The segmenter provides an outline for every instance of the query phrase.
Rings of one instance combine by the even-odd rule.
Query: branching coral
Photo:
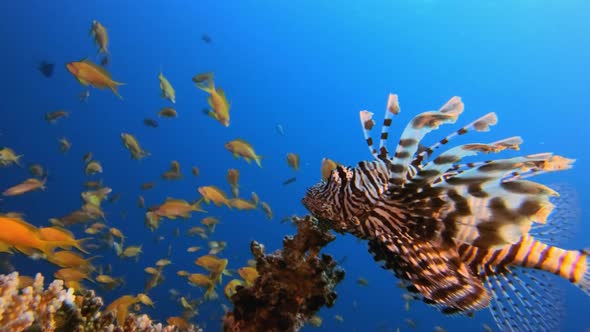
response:
[[[33,285],[19,290],[19,276],[17,271],[7,275],[0,275],[0,332],[26,331],[63,332],[67,331],[82,332],[98,331],[125,332],[129,331],[150,332],[169,332],[180,331],[176,326],[164,326],[160,323],[156,324],[146,315],[128,314],[122,326],[116,326],[113,313],[104,314],[100,311],[103,304],[102,298],[96,296],[94,291],[86,291],[81,295],[75,295],[73,289],[64,289],[62,280],[54,280],[46,290],[43,285],[44,279],[40,273],[36,275]],[[202,331],[192,325],[185,331]]]
[[[17,271],[7,275],[0,275],[0,331],[21,331],[31,327],[35,324],[41,331],[54,331],[56,327],[55,322],[56,313],[61,308],[64,303],[68,305],[73,303],[74,299],[73,289],[63,289],[63,281],[59,280],[53,281],[45,291],[43,284],[45,278],[40,274],[36,275],[33,285],[25,288],[19,291],[19,280]]]
[[[288,236],[283,240],[283,249],[268,255],[264,255],[264,247],[255,241],[251,242],[251,250],[256,260],[256,267],[260,276],[252,287],[238,287],[235,295],[231,299],[234,305],[233,311],[227,313],[224,317],[224,331],[297,331],[323,306],[331,307],[337,296],[334,290],[335,286],[344,278],[344,271],[337,268],[336,263],[329,255],[319,254],[320,249],[335,239],[333,235],[323,230],[314,218],[308,216],[304,218],[294,218],[294,223],[299,230],[294,237]]]

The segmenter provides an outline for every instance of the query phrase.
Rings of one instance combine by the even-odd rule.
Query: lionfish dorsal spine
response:
[[[464,105],[459,97],[453,97],[437,111],[430,111],[419,114],[410,121],[402,133],[391,162],[390,171],[391,169],[390,184],[399,186],[402,185],[407,181],[407,174],[410,170],[410,164],[419,148],[419,143],[426,134],[436,129],[443,124],[454,123],[463,111]]]
[[[379,159],[388,159],[389,157],[388,151],[386,146],[388,138],[390,128],[392,123],[392,119],[394,115],[398,115],[400,112],[400,108],[398,100],[398,96],[394,94],[389,94],[386,108],[383,123],[381,130],[379,145]]]
[[[388,100],[383,121],[379,143],[379,147],[377,151],[375,148],[373,139],[371,135],[371,131],[375,124],[373,117],[374,113],[364,110],[360,111],[360,119],[364,137],[370,152],[375,159],[383,160],[385,161],[389,159],[389,154],[386,145],[388,138],[389,131],[392,121],[393,116],[399,114],[400,110],[397,95],[389,94]]]
[[[374,159],[378,159],[377,152],[374,147],[374,143],[370,133],[373,128],[375,124],[373,117],[374,113],[370,112],[366,110],[362,110],[359,114],[364,137],[369,150]]]
[[[412,165],[417,166],[421,165],[426,159],[426,158],[434,153],[434,151],[447,144],[454,138],[458,136],[463,135],[469,132],[474,130],[479,131],[488,131],[490,126],[497,124],[497,117],[495,113],[491,112],[483,116],[469,124],[453,132],[436,143],[429,147],[424,149],[424,151],[418,153],[412,162]]]

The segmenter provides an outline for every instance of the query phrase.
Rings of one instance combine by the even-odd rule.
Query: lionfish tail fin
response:
[[[464,105],[459,97],[453,97],[437,111],[430,111],[419,114],[410,121],[402,133],[401,137],[395,151],[395,154],[392,160],[390,184],[395,185],[403,185],[406,181],[406,177],[410,168],[410,164],[418,150],[420,142],[424,136],[433,130],[437,129],[440,125],[454,123],[463,111]]]
[[[590,295],[590,248],[585,248],[587,249],[581,250],[581,254],[585,256],[585,261],[578,263],[585,267],[585,272],[580,280],[576,285],[582,289],[589,297]]]
[[[497,325],[502,331],[554,331],[559,330],[560,319],[563,313],[562,295],[560,289],[554,286],[547,275],[529,270],[519,268],[511,270],[507,270],[500,273],[488,275],[485,280],[488,289],[492,294],[492,301],[490,310]]]
[[[589,250],[569,250],[547,244],[540,241],[529,235],[524,235],[519,242],[511,246],[506,246],[495,255],[497,261],[500,261],[504,265],[508,265],[517,266],[544,271],[557,275],[569,281],[582,289],[586,294],[590,295],[590,271]]]

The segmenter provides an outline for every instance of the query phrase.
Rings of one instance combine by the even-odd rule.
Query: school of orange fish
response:
[[[124,278],[111,276],[111,268],[93,264],[99,256],[87,257],[92,251],[102,249],[94,240],[107,245],[122,259],[137,258],[142,254],[142,246],[128,245],[128,238],[122,231],[108,223],[101,206],[105,199],[114,203],[120,196],[111,194],[112,190],[100,181],[89,180],[85,183],[86,191],[81,193],[82,204],[79,209],[59,218],[51,218],[47,227],[37,227],[24,220],[23,214],[8,211],[0,215],[0,252],[15,254],[20,253],[36,259],[44,259],[60,268],[54,274],[55,278],[64,280],[66,285],[77,290],[84,288],[83,280],[99,283],[108,291],[124,285]],[[269,220],[274,217],[270,204],[259,200],[258,195],[252,191],[250,199],[239,197],[239,170],[230,168],[226,174],[232,195],[226,194],[221,188],[212,185],[197,187],[201,198],[191,202],[176,198],[168,198],[159,205],[147,208],[143,196],[138,196],[138,208],[146,209],[145,226],[154,232],[164,219],[191,218],[193,212],[206,213],[202,205],[211,204],[239,210],[262,210]],[[228,259],[219,256],[227,245],[225,241],[208,241],[209,251],[195,260],[194,264],[203,269],[204,273],[192,273],[185,270],[176,271],[177,275],[186,279],[189,284],[204,290],[203,299],[191,301],[177,294],[183,311],[182,315],[168,318],[167,322],[181,327],[188,325],[197,305],[203,301],[216,299],[218,295],[216,289],[222,282],[222,275],[232,275],[227,269]],[[106,27],[94,19],[91,25],[90,33],[98,48],[98,54],[103,56],[100,65],[86,59],[66,63],[66,69],[86,88],[109,89],[122,100],[117,88],[125,83],[115,81],[106,69],[111,55],[108,49],[109,38]],[[146,285],[143,293],[122,296],[108,305],[105,312],[115,312],[118,320],[121,324],[130,309],[139,310],[140,305],[154,306],[154,302],[148,296],[149,291],[163,282],[165,268],[172,263],[168,258],[162,258],[144,269],[147,275]],[[226,127],[230,126],[230,105],[222,88],[215,85],[213,72],[195,75],[192,79],[196,87],[208,94],[208,115]],[[32,177],[3,191],[3,196],[15,196],[46,188],[47,172],[41,164],[31,164],[28,169]],[[227,282],[223,289],[225,296],[231,297],[238,286],[250,287],[258,277],[255,262],[250,261],[248,265],[236,270],[240,277]],[[241,138],[225,143],[225,148],[236,158],[240,157],[249,163],[253,161],[262,168],[262,157],[257,155],[252,145]],[[139,160],[150,156],[150,152],[146,151],[132,134],[121,132],[121,141],[133,159]],[[194,226],[187,231],[189,236],[197,235],[206,241],[220,220],[211,216],[206,216],[201,219],[202,226]],[[0,167],[21,166],[23,157],[7,146],[0,150]],[[175,89],[161,71],[158,76],[161,97],[175,104],[176,100]],[[90,176],[104,172],[101,163],[89,152],[83,156],[85,175]],[[177,180],[183,178],[178,161],[172,161],[169,169],[160,176],[164,180]],[[45,114],[45,121],[54,123],[68,117],[69,113],[63,109]],[[322,161],[321,172],[325,180],[338,164],[326,158]],[[286,158],[288,166],[297,171],[300,163],[299,156],[290,152]],[[84,233],[90,237],[78,238],[67,228],[77,224],[84,224]],[[158,114],[160,117],[175,118],[178,112],[172,107],[163,107]],[[64,137],[59,140],[59,149],[63,154],[71,148],[71,142]],[[32,284],[32,278],[21,275],[21,288]],[[140,185],[142,191],[155,187],[156,182],[148,182]],[[153,127],[157,126],[156,120],[146,119],[143,123]],[[202,247],[192,246],[186,249],[189,253],[200,251]],[[191,170],[194,176],[199,176],[199,167],[193,166]],[[81,94],[81,98],[88,99],[88,90]]]

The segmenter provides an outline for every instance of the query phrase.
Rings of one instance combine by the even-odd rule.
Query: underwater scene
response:
[[[574,331],[590,332],[590,154],[588,125],[590,121],[590,2],[579,0],[483,0],[251,1],[33,1],[0,1],[1,32],[4,85],[0,91],[0,332],[13,331]]]

